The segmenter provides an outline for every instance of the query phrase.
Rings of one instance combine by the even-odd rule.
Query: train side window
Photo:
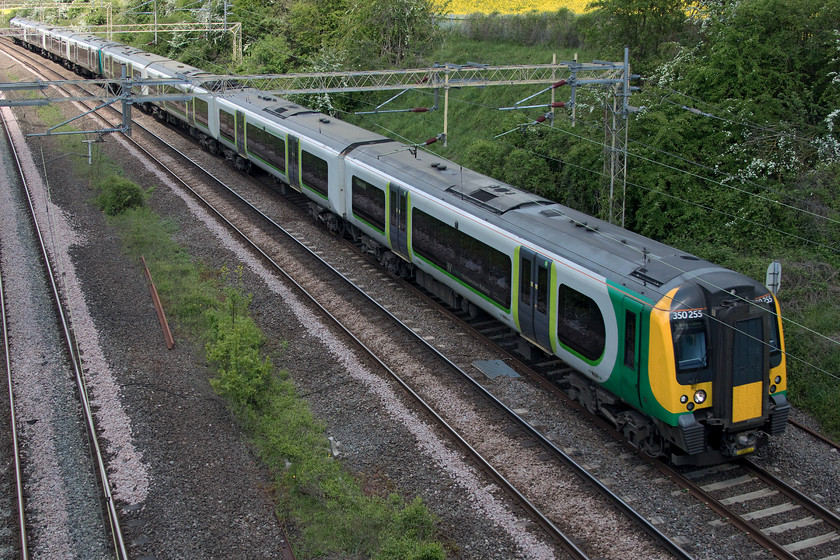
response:
[[[170,109],[178,113],[186,118],[187,114],[186,101],[184,100],[172,100],[167,102]],[[183,94],[184,92],[177,88],[173,86],[167,86],[167,93],[174,95]]]
[[[634,369],[636,368],[636,325],[637,315],[631,311],[625,311],[625,331],[624,342],[625,346],[624,351],[624,365],[629,368]]]
[[[510,258],[505,254],[479,240],[420,210],[414,208],[412,216],[412,250],[419,256],[507,310],[511,306],[511,283],[512,267]]]
[[[770,367],[773,368],[780,366],[782,360],[780,328],[779,324],[780,318],[776,316],[776,310],[774,304],[770,303],[770,307],[772,327],[770,331],[770,338],[768,342],[770,349]]]
[[[531,261],[524,257],[521,257],[520,266],[521,273],[520,294],[520,301],[527,306],[531,307],[531,285],[532,281],[531,277],[532,269],[532,265]]]
[[[209,128],[209,110],[207,101],[197,97],[194,97],[194,118],[196,125],[200,125],[204,128]]]
[[[385,218],[386,208],[384,191],[365,181],[354,175],[352,178],[352,210],[354,217],[365,222],[379,231],[384,234],[385,230]]]
[[[301,158],[302,180],[304,186],[308,187],[324,197],[328,197],[328,165],[327,161],[305,150],[301,150]]]
[[[138,69],[134,69],[132,75],[132,80],[135,82],[132,88],[132,92],[135,94],[141,94],[141,86],[137,82],[142,79],[142,72]]]
[[[588,360],[596,360],[604,353],[606,339],[606,329],[603,316],[596,302],[584,294],[568,286],[561,284],[558,289],[558,314],[557,335],[559,341]]]
[[[220,109],[219,112],[219,131],[221,138],[228,141],[228,142],[235,143],[235,120],[233,114]]]
[[[285,155],[285,141],[265,130],[247,122],[246,125],[247,147],[248,152],[282,173],[285,173],[286,168]]]
[[[536,311],[542,314],[547,314],[547,304],[548,298],[549,278],[548,269],[544,266],[540,264],[537,268],[537,279],[538,289],[536,295]]]

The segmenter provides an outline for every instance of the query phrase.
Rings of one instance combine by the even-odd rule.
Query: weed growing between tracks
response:
[[[313,418],[307,402],[299,397],[287,371],[276,371],[264,350],[266,338],[249,314],[251,296],[242,288],[242,267],[210,271],[198,264],[172,240],[173,225],[143,206],[131,207],[109,219],[121,236],[126,252],[133,258],[145,257],[170,317],[186,335],[203,342],[207,359],[217,374],[210,384],[226,400],[275,476],[281,499],[279,514],[295,525],[302,539],[294,544],[299,559],[337,555],[392,560],[437,560],[445,557],[442,545],[434,540],[435,520],[419,498],[409,501],[393,494],[385,498],[365,495],[356,477],[331,456],[323,424]],[[100,203],[110,207],[108,192],[121,204],[126,188],[100,192]]]

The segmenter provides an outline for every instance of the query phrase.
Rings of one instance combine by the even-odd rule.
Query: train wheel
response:
[[[665,448],[665,440],[657,433],[652,433],[645,438],[639,441],[639,449],[646,455],[653,458],[659,457],[663,455]]]

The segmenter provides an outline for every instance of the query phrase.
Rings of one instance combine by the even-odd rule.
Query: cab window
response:
[[[672,324],[675,358],[678,382],[682,384],[689,384],[703,382],[711,380],[711,370],[708,366],[707,335],[704,323],[701,319],[700,321],[677,321]]]

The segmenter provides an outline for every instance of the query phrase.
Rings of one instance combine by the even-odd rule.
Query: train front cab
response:
[[[698,285],[689,283],[668,293],[651,311],[647,397],[643,399],[646,411],[656,418],[661,434],[683,451],[671,456],[674,463],[701,465],[723,461],[755,451],[760,430],[773,435],[783,432],[789,410],[786,395],[784,344],[779,323],[778,305],[772,294],[762,294],[755,286],[743,286],[733,289],[737,296],[726,290],[711,293]]]

